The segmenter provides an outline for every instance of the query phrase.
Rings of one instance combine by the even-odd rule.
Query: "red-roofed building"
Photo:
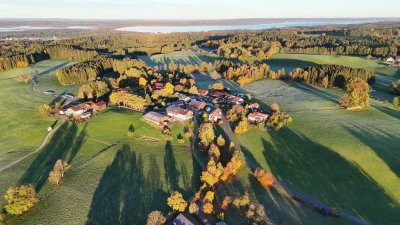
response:
[[[259,123],[267,120],[269,116],[270,115],[262,113],[256,112],[252,113],[251,112],[248,116],[248,120],[251,122],[255,122]]]
[[[251,110],[258,110],[262,107],[257,103],[254,103],[248,106],[250,107],[247,107]]]
[[[203,89],[199,89],[198,92],[200,96],[207,96],[209,92],[208,91],[208,90]]]
[[[177,119],[181,121],[189,120],[189,119],[193,118],[193,112],[186,109],[185,109],[171,105],[166,109],[168,116],[172,117],[173,118]]]
[[[191,101],[189,105],[193,108],[197,110],[201,110],[205,108],[206,107],[206,103],[205,103],[201,101],[194,100],[192,101]]]
[[[213,122],[217,122],[218,120],[222,118],[222,111],[218,108],[216,109],[212,112],[209,115],[209,120]]]

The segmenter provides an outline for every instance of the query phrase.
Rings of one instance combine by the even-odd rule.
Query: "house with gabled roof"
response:
[[[254,122],[259,123],[265,121],[269,118],[269,115],[264,113],[257,112],[253,112],[248,115],[248,121],[250,122]]]
[[[193,118],[193,112],[189,110],[179,107],[171,105],[166,109],[167,115],[178,120],[183,121],[188,120]]]

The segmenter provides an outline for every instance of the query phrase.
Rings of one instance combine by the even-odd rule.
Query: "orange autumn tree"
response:
[[[274,182],[274,178],[271,173],[267,172],[264,170],[260,168],[257,168],[255,172],[254,171],[254,175],[256,178],[260,183],[263,187],[268,188],[272,186],[273,186]]]
[[[231,177],[237,174],[238,171],[242,164],[242,162],[240,158],[239,153],[236,152],[232,157],[231,159],[224,168],[223,171],[223,173],[221,177],[221,180],[225,182]]]
[[[213,210],[213,204],[208,202],[203,205],[203,209],[204,213],[208,214],[212,214]]]
[[[174,194],[173,192],[169,198],[168,196],[167,203],[173,210],[176,210],[180,212],[184,212],[187,206],[187,203],[183,198],[182,194],[178,192],[174,192]]]

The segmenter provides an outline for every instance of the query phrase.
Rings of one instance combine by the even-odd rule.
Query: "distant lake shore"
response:
[[[133,26],[118,28],[115,30],[119,31],[130,32],[153,33],[164,33],[187,32],[200,32],[215,31],[238,30],[259,30],[279,28],[292,27],[316,26],[331,25],[341,25],[358,24],[376,22],[372,20],[364,20],[362,21],[351,20],[347,21],[336,21],[300,22],[290,22],[272,23],[253,25],[223,25],[219,26],[213,25],[186,26]]]

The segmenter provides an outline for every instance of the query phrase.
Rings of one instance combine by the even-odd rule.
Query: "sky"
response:
[[[0,0],[0,18],[51,18],[74,19],[178,19],[186,20],[189,19],[221,19],[244,18],[335,18],[344,17],[348,18],[373,17],[400,17],[400,0],[384,0],[380,1],[374,0],[139,0],[22,0]]]

